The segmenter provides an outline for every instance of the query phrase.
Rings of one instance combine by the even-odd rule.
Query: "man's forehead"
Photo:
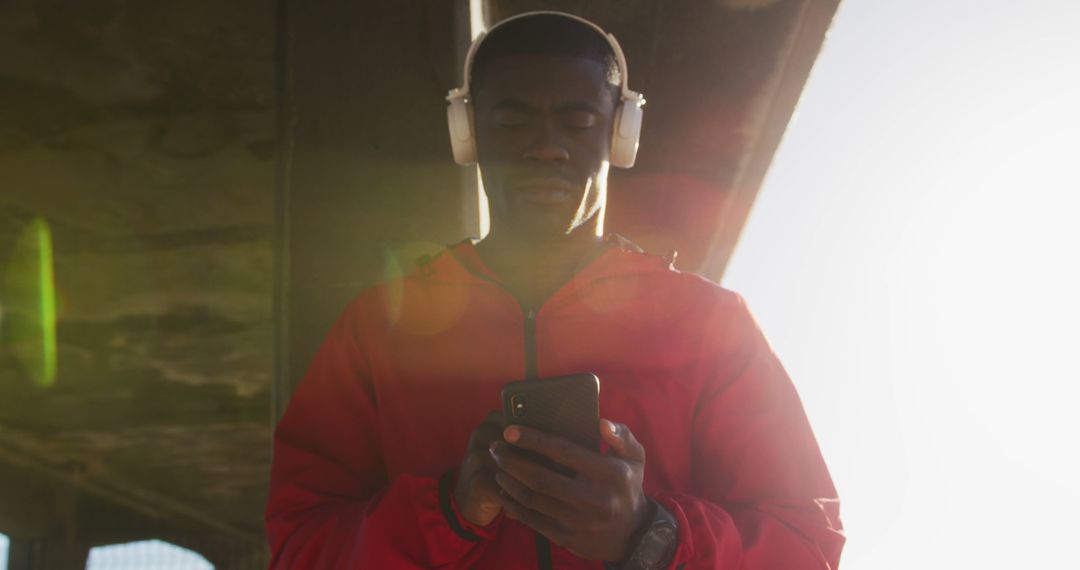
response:
[[[490,95],[500,98],[504,97],[525,98],[539,94],[556,95],[561,99],[582,99],[597,100],[610,99],[612,86],[607,80],[607,74],[604,64],[593,59],[565,56],[508,55],[489,62],[479,82],[473,89],[482,95]]]

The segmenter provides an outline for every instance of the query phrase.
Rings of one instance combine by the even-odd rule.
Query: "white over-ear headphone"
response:
[[[470,88],[473,58],[485,37],[500,26],[517,19],[538,15],[557,15],[583,23],[593,29],[608,41],[616,58],[621,78],[619,108],[615,111],[610,156],[610,164],[617,167],[628,168],[634,164],[638,148],[643,111],[645,100],[641,94],[628,89],[628,70],[624,55],[616,38],[588,20],[566,13],[554,11],[533,11],[507,18],[480,35],[473,41],[466,56],[464,70],[464,83],[462,87],[449,91],[448,119],[451,144],[455,162],[464,165],[474,164],[477,159],[473,107],[470,97]]]

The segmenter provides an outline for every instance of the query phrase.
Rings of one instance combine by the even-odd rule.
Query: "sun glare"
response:
[[[1080,38],[1073,29],[1080,20],[1080,2],[1050,1],[1021,6],[1011,2],[947,3],[925,0],[897,3],[844,0],[827,42],[725,278],[725,285],[745,294],[800,390],[838,487],[848,539],[842,569],[1071,568],[1080,503],[1080,455],[1075,451],[1080,419],[1074,409],[1080,397],[1080,253],[1080,176],[1074,155],[1080,120]]]

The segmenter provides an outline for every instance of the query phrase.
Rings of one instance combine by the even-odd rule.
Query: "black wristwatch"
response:
[[[610,570],[662,570],[670,564],[674,556],[677,544],[678,532],[678,523],[674,515],[658,503],[650,499],[654,512],[651,522],[641,535],[636,545],[625,562],[620,565],[605,563],[605,567]]]

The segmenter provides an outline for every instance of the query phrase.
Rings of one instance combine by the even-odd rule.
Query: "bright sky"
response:
[[[152,568],[175,570],[213,570],[213,566],[203,557],[193,552],[159,540],[148,540],[136,542],[92,548],[87,561],[87,570],[148,570]],[[0,534],[0,569],[7,569],[9,540],[7,536]]]
[[[91,549],[86,566],[87,570],[214,570],[213,566],[202,556],[191,551],[160,540],[147,540],[136,542],[98,547]]]
[[[1080,535],[1080,363],[1080,218],[1080,0],[927,0],[844,0],[723,283],[744,294],[799,388],[839,490],[849,541],[841,566],[844,570],[1080,568],[1074,546]]]

